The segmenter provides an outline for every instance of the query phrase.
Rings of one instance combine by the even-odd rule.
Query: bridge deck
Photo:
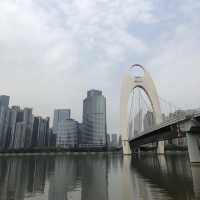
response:
[[[129,143],[130,142],[134,140],[139,140],[137,139],[142,138],[154,132],[156,132],[161,129],[164,128],[174,125],[178,124],[178,123],[186,121],[193,118],[197,118],[200,117],[200,112],[197,112],[192,115],[188,115],[180,117],[176,117],[174,118],[157,125],[156,125],[149,129],[139,133],[137,136],[134,136],[129,139]]]

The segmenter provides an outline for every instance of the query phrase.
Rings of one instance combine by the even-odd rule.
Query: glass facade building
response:
[[[56,130],[57,135],[56,144],[57,147],[70,148],[72,148],[77,147],[78,143],[78,122],[72,119],[70,119],[63,121],[59,122],[57,127]]]
[[[6,140],[6,136],[8,127],[9,113],[9,107],[8,109],[9,101],[10,97],[5,95],[0,95],[0,147],[2,150],[5,146]]]
[[[56,130],[59,122],[60,122],[70,119],[71,111],[70,109],[57,109],[55,110],[54,111],[53,127],[53,131],[56,135]]]
[[[49,131],[49,121],[50,119],[48,117],[44,119],[45,118],[39,117],[34,117],[33,127],[32,138],[31,146],[34,147],[43,147],[48,146],[48,142],[49,136],[48,137]]]
[[[89,90],[87,94],[87,98],[84,99],[83,106],[83,129],[81,135],[81,143],[82,145],[91,146],[105,146],[106,144],[106,135],[107,131],[106,118],[106,98],[103,96],[101,91],[97,90]]]

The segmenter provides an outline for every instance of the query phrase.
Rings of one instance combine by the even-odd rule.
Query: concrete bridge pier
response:
[[[165,153],[164,148],[164,141],[159,141],[157,145],[157,154],[164,154]]]
[[[131,155],[132,153],[129,142],[128,140],[123,140],[122,145],[123,143],[123,154],[126,155]]]
[[[199,184],[200,186],[200,166],[198,165],[193,165],[192,167],[191,165],[192,175],[193,181],[193,185],[195,196],[195,197],[199,197],[200,195]]]
[[[190,161],[192,163],[200,163],[200,151],[198,142],[199,140],[199,136],[195,134],[187,133],[186,136],[187,137],[188,149]]]

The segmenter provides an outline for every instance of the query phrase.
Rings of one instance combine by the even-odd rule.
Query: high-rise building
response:
[[[118,145],[120,147],[122,147],[122,139],[121,135],[119,136]]]
[[[149,129],[155,125],[155,120],[153,114],[153,112],[147,111],[147,112],[144,117],[143,122],[143,126],[144,130],[148,130]]]
[[[138,133],[142,131],[143,126],[141,125],[143,125],[142,114],[142,110],[139,110],[138,113],[137,112],[134,118],[134,134],[135,136],[139,134]]]
[[[34,117],[33,128],[32,138],[31,145],[33,147],[43,147],[48,146],[48,142],[49,138],[48,139],[49,131],[49,119],[48,117],[44,119],[41,117]]]
[[[62,121],[58,123],[58,126],[56,130],[57,136],[56,142],[56,146],[62,147],[65,148],[72,148],[77,147],[78,143],[78,131],[79,129],[78,122],[72,119],[67,119],[69,120]]]
[[[13,107],[9,109],[9,116],[8,127],[6,136],[6,140],[5,147],[6,149],[10,148],[11,149],[13,148],[13,144],[15,137],[15,131],[17,119],[17,114],[20,110],[20,107],[18,106],[11,106]]]
[[[82,141],[83,125],[83,123],[78,123],[78,146],[81,147]]]
[[[25,125],[26,129],[25,127],[24,143],[24,148],[30,148],[31,144],[32,135],[33,121],[32,109],[30,108],[24,108],[24,121]]]
[[[32,109],[30,108],[24,108],[24,110],[22,110],[18,111],[17,116],[15,131],[15,135],[13,145],[15,149],[24,148],[30,148],[31,146],[32,133],[33,121]]]
[[[94,146],[105,146],[106,144],[106,135],[107,131],[106,118],[106,98],[103,96],[101,91],[97,90],[91,90],[87,92],[87,98],[84,99],[83,106],[83,124],[82,141],[83,145]]]
[[[116,147],[118,146],[118,135],[116,134],[112,134],[111,137],[111,146]]]
[[[56,145],[56,134],[54,134],[52,128],[49,128],[48,135],[48,147],[55,147]]]
[[[7,107],[8,108],[10,97],[5,95],[1,95],[0,98],[0,107],[3,106],[3,107]]]
[[[110,134],[108,134],[106,135],[107,139],[107,145],[109,146],[111,143]]]
[[[58,127],[58,123],[66,120],[70,119],[71,111],[70,109],[56,109],[55,111],[54,109],[54,113],[53,126],[53,131],[56,135],[56,128]]]
[[[9,107],[8,109],[9,101],[10,97],[9,96],[1,95],[0,98],[0,147],[1,149],[5,148],[6,138],[7,131],[8,127],[9,115]]]

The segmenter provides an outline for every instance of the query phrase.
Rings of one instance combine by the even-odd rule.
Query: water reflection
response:
[[[89,156],[77,156],[68,156],[46,157],[42,156],[38,157],[16,157],[0,158],[0,200],[71,200],[118,200],[141,199],[145,200],[150,199],[178,199],[176,200],[200,199],[200,166],[190,166],[187,155],[154,156],[150,155],[138,158],[124,157],[116,155],[110,156],[103,155]]]
[[[159,199],[174,199],[178,200],[191,199],[199,199],[200,197],[198,192],[200,188],[200,183],[199,185],[200,177],[200,167],[198,166],[195,167],[190,165],[187,155],[173,155],[163,156],[144,156],[138,159],[132,159],[131,165],[132,171],[140,176],[132,179],[137,182],[137,179],[141,179],[140,183],[141,182],[143,186],[143,193],[147,194],[146,197],[148,196],[148,199],[155,199],[155,196],[159,197]]]
[[[55,166],[55,173],[51,176],[50,181],[49,198],[50,200],[65,199],[71,199],[92,200],[92,199],[107,200],[108,198],[108,179],[107,174],[108,166],[107,157],[88,157],[74,156],[76,157],[70,156],[72,157],[60,157],[56,159]]]
[[[29,197],[34,195],[37,193],[43,193],[44,191],[46,176],[47,163],[47,159],[36,158],[4,158],[0,160],[0,195],[1,199],[6,199],[20,200],[24,199],[25,196]]]

